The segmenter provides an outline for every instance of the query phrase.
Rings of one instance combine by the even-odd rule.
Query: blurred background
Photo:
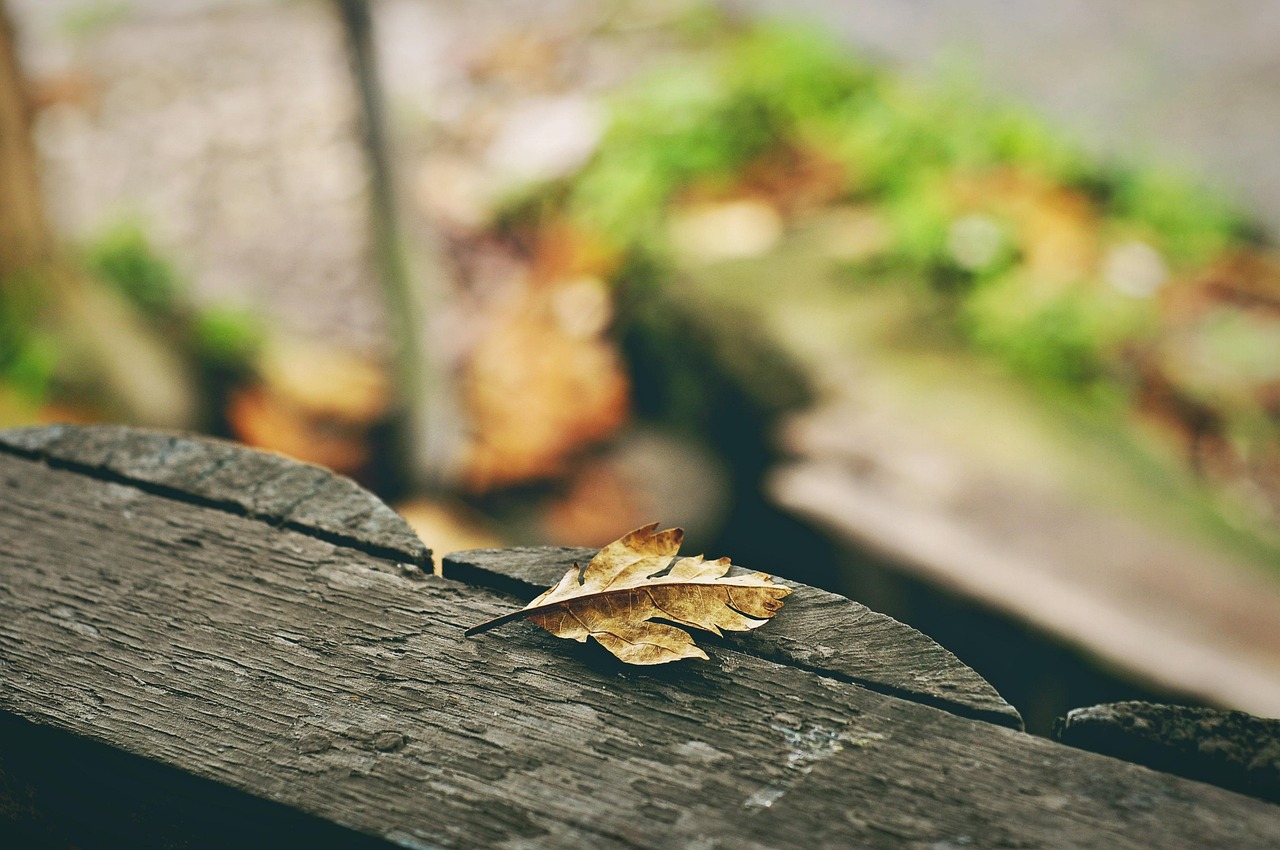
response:
[[[110,421],[215,434],[333,468],[366,484],[401,512],[439,557],[455,549],[537,543],[598,546],[652,519],[688,528],[688,548],[840,592],[924,630],[991,681],[1040,733],[1069,708],[1128,697],[1200,703],[1280,717],[1280,259],[1269,237],[1280,224],[1280,7],[1268,2],[815,2],[457,2],[414,0],[0,0],[0,425]]]

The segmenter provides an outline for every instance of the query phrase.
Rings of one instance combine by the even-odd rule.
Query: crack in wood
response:
[[[193,485],[197,485],[214,476],[228,466],[234,458],[233,454],[229,453],[216,459],[192,479]],[[162,462],[167,461],[167,455]]]
[[[432,572],[430,552],[417,553],[373,543],[359,536],[330,531],[277,515],[273,512],[251,510],[234,501],[207,497],[175,486],[148,481],[106,468],[109,457],[101,463],[85,463],[60,457],[39,449],[29,449],[0,442],[0,453],[47,465],[51,468],[77,473],[93,479],[133,488],[146,493],[179,502],[220,511],[262,522],[268,525],[292,530],[319,540],[359,551],[372,556],[400,563],[410,563],[426,575]],[[314,497],[330,479],[331,473],[326,473],[319,481],[319,487],[307,497]],[[218,461],[224,468],[235,458],[230,455]],[[293,511],[306,502],[305,497],[293,504]]]
[[[282,506],[278,509],[281,526],[287,522],[297,509],[315,497],[327,487],[332,479],[332,474],[324,470],[319,470],[317,476],[298,497]],[[287,476],[287,472],[277,477],[273,484]]]

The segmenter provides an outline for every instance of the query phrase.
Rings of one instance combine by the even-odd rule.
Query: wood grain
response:
[[[419,565],[429,571],[431,567],[431,552],[396,513],[353,481],[328,470],[264,452],[249,451],[231,442],[108,425],[88,426],[56,426],[0,431],[0,449],[59,467],[82,471],[96,478],[132,484],[169,497],[241,513]]]
[[[987,682],[948,651],[917,630],[842,596],[781,579],[774,580],[794,590],[769,626],[745,635],[727,634],[720,640],[699,632],[698,641],[727,646],[755,656],[828,676],[965,716],[1022,729],[1021,717]],[[558,580],[573,563],[587,563],[595,553],[590,549],[551,547],[476,550],[452,553],[444,558],[442,566],[445,576],[511,593],[525,603]]]
[[[1265,847],[1280,844],[1280,818],[1269,804],[867,690],[853,683],[727,648],[714,648],[711,662],[626,669],[597,648],[558,641],[529,624],[514,624],[502,639],[463,639],[463,629],[514,604],[496,591],[426,574],[382,545],[342,545],[332,532],[288,525],[30,459],[0,455],[0,706],[3,764],[19,763],[0,785],[0,814],[28,827],[41,812],[40,837],[70,842],[76,797],[96,800],[93,844],[214,846],[229,832],[260,846],[281,834],[348,834],[410,847],[613,847],[1204,846]],[[204,815],[187,821],[189,833],[158,835],[146,811],[167,796]],[[42,775],[62,780],[58,789],[30,782],[30,745],[18,741],[23,723],[64,742],[43,749]],[[122,782],[101,781],[103,758],[132,765]]]

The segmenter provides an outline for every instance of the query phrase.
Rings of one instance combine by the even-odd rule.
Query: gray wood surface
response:
[[[1280,719],[1265,719],[1241,712],[1136,701],[1126,701],[1074,709],[1055,723],[1054,739],[1074,746],[1210,783],[1280,804]]]
[[[721,640],[698,634],[699,643],[715,643],[764,658],[970,717],[1022,729],[1021,716],[984,679],[931,639],[907,625],[846,598],[816,588],[781,579],[776,581],[794,589],[769,627],[745,634],[726,633]],[[451,553],[441,564],[445,576],[511,593],[526,602],[560,578],[573,563],[587,563],[595,553],[592,549],[553,547],[476,550]],[[723,553],[705,553],[714,558]]]
[[[328,470],[264,452],[249,452],[230,442],[108,425],[90,426],[57,426],[0,431],[0,448],[18,455],[39,459],[57,467],[78,470],[98,479],[124,482],[179,500],[200,503],[309,532],[322,538],[358,545],[362,548],[431,569],[431,552],[396,513],[353,481]]]
[[[93,809],[96,825],[139,846],[214,846],[231,832],[255,846],[285,835],[364,838],[412,847],[1098,847],[1280,846],[1280,811],[1272,804],[1053,743],[729,646],[710,646],[711,661],[628,669],[596,647],[557,640],[526,622],[468,640],[464,628],[520,603],[502,592],[426,573],[402,550],[315,516],[307,525],[227,499],[188,498],[180,482],[134,485],[109,465],[45,460],[27,437],[22,453],[0,452],[0,821],[30,825],[46,838],[92,847],[58,803],[83,782],[82,795],[118,802]],[[189,816],[176,823],[155,800],[180,802]]]

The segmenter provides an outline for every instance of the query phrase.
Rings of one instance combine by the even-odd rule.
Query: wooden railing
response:
[[[549,548],[474,551],[453,556],[435,570],[428,550],[384,504],[349,481],[322,470],[219,442],[115,428],[53,428],[0,433],[0,843],[93,846],[740,847],[1076,846],[1081,847],[1280,847],[1280,812],[1271,803],[1024,734],[1017,713],[982,679],[927,636],[849,600],[800,585],[768,627],[739,638],[705,639],[711,661],[628,668],[594,645],[557,640],[527,623],[468,640],[464,628],[509,610],[590,552]]]

